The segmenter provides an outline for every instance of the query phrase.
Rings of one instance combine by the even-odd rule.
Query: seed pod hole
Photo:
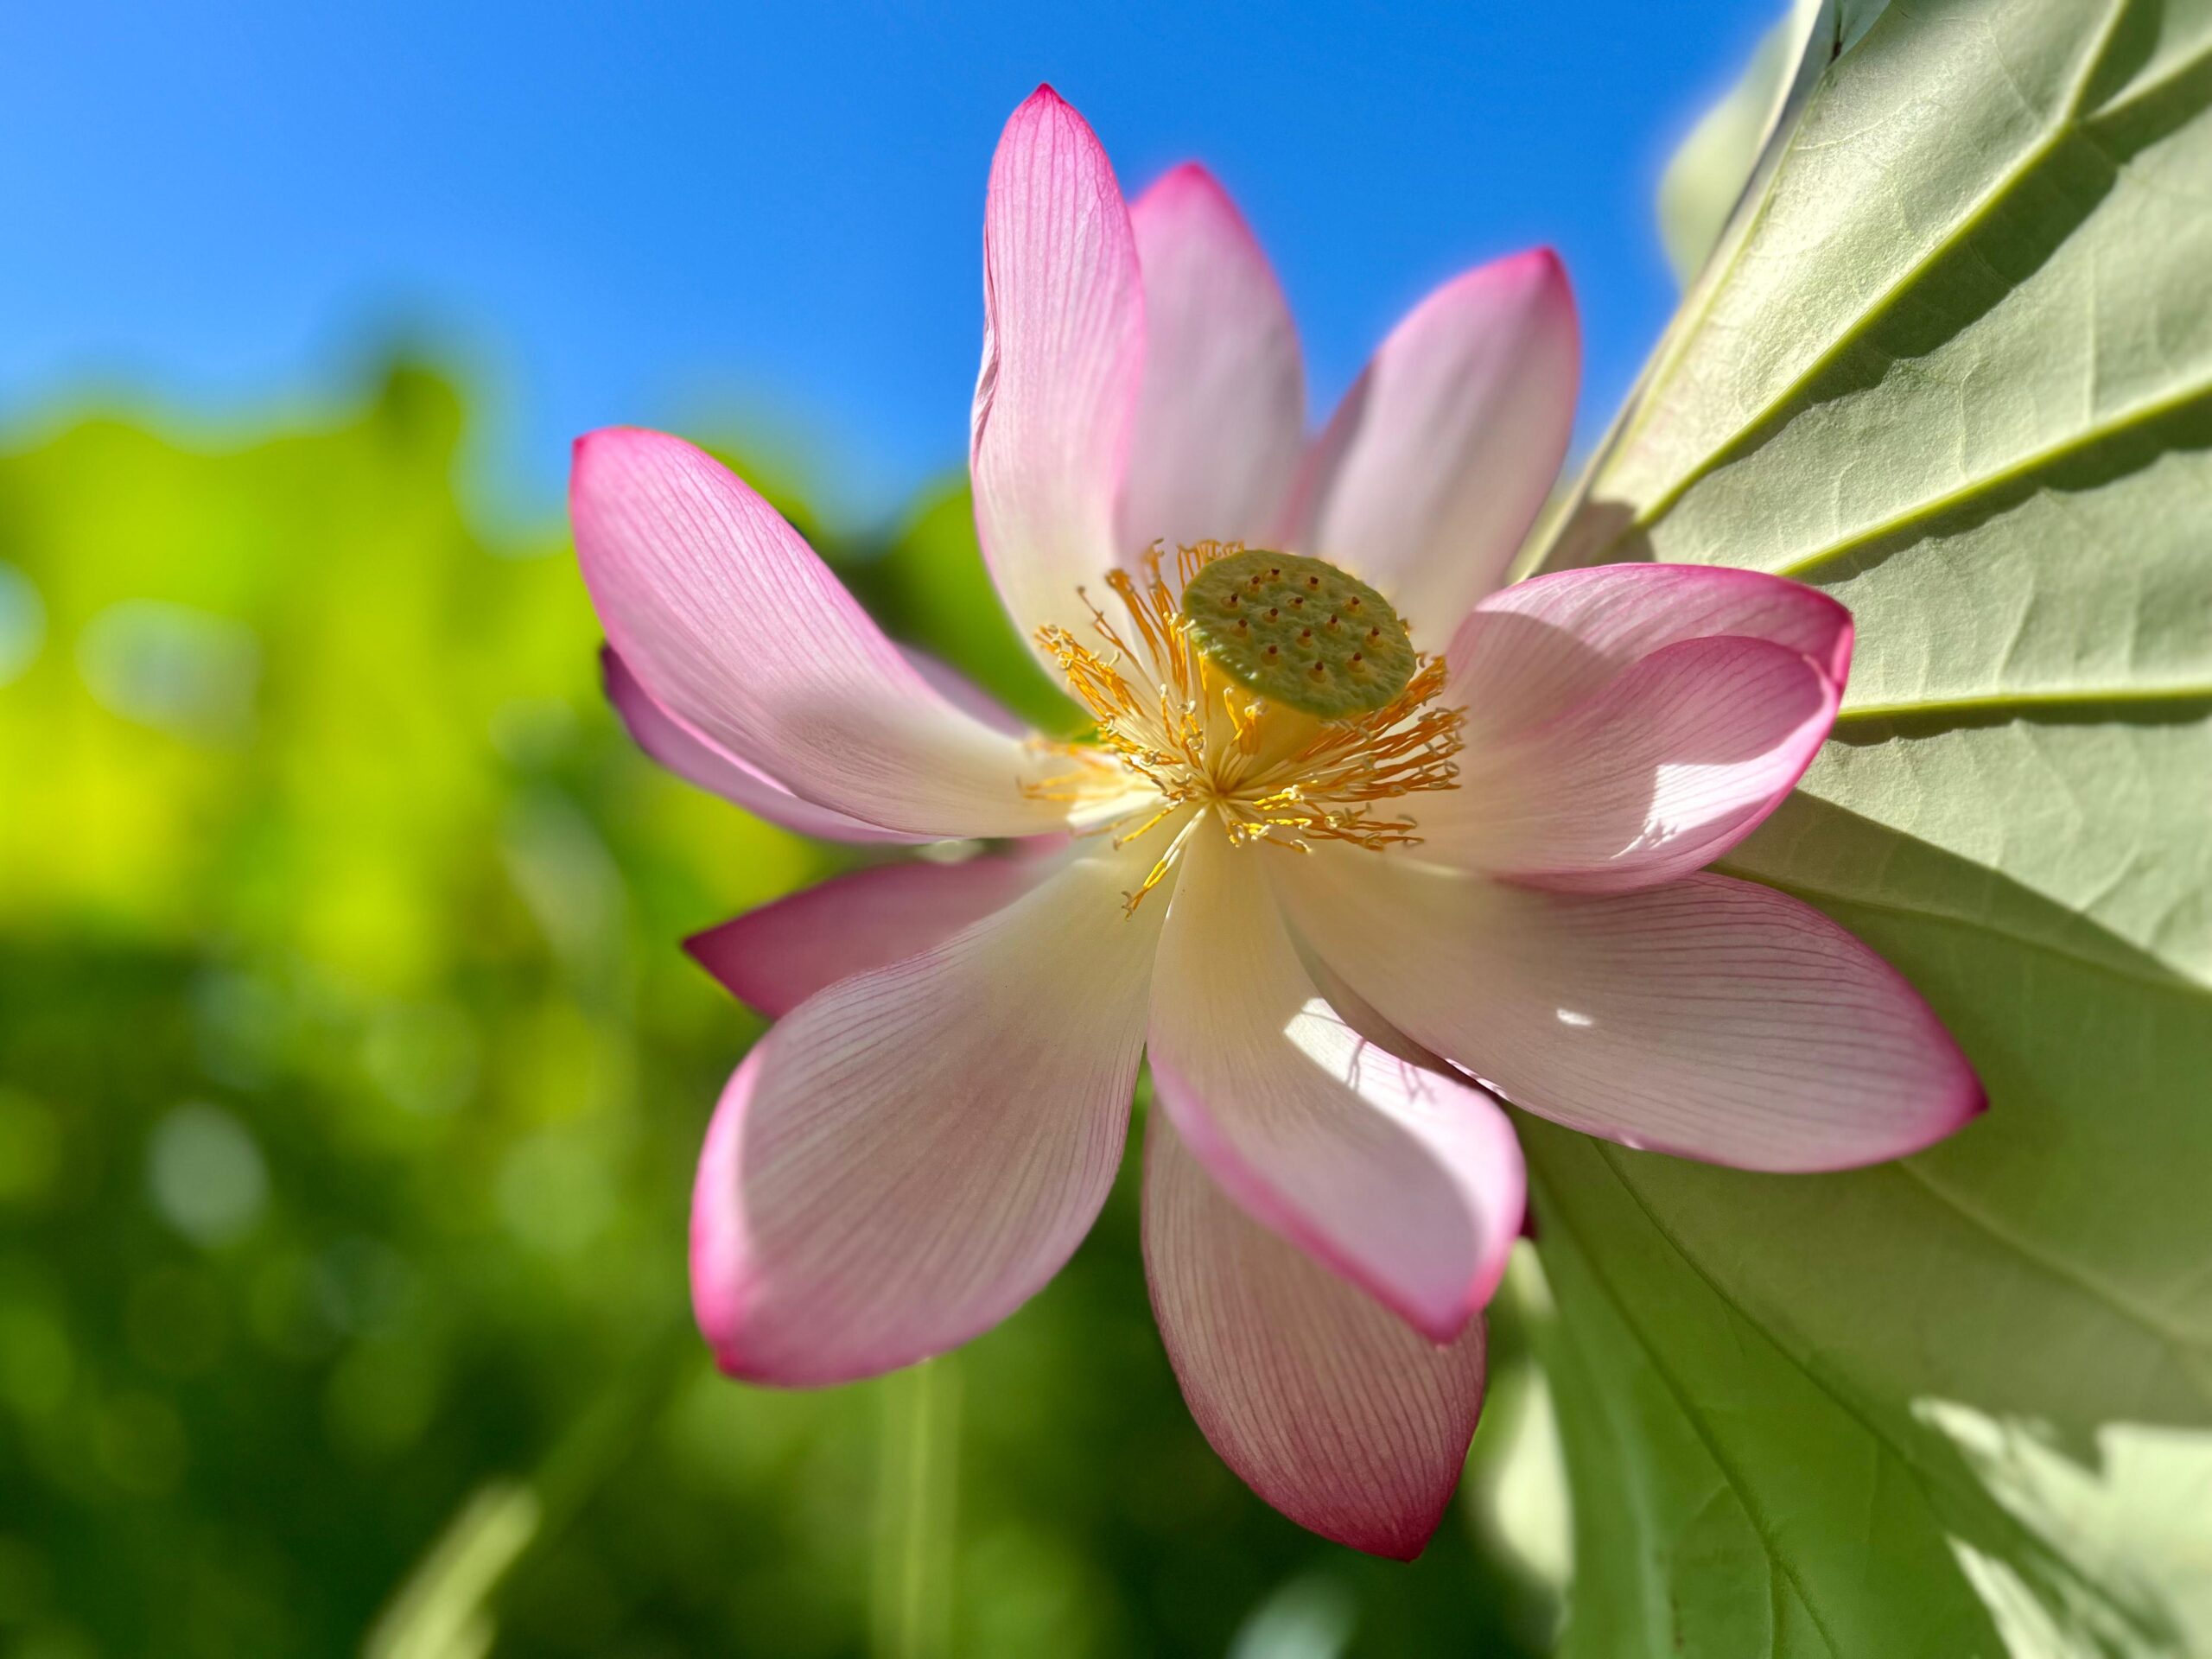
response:
[[[1193,575],[1184,594],[1183,611],[1192,645],[1233,681],[1287,707],[1324,718],[1344,718],[1385,707],[1405,689],[1418,664],[1405,627],[1388,601],[1372,588],[1321,560],[1264,550],[1249,550],[1215,559]],[[1309,598],[1327,618],[1317,626],[1307,620]],[[1357,628],[1344,626],[1348,618],[1357,618]]]

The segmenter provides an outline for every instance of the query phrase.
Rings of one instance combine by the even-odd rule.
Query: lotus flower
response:
[[[1751,831],[1792,787],[1830,729],[1853,639],[1846,610],[1811,588],[1745,572],[1644,564],[1500,583],[1563,461],[1579,366],[1574,308],[1559,261],[1539,251],[1471,270],[1416,306],[1310,443],[1294,328],[1265,256],[1218,185],[1185,166],[1128,204],[1083,119],[1044,88],[1010,118],[993,163],[985,214],[985,349],[973,410],[971,470],[980,541],[1006,609],[1097,721],[1093,744],[1039,739],[884,636],[795,532],[739,478],[675,437],[607,429],[578,444],[571,506],[582,569],[607,638],[610,694],[643,747],[683,776],[783,826],[850,842],[1011,841],[968,862],[882,861],[742,917],[691,941],[699,960],[775,1024],[736,1071],[715,1113],[696,1177],[691,1261],[696,1319],[725,1371],[772,1384],[827,1384],[903,1367],[992,1328],[1050,1281],[1094,1222],[1120,1164],[1141,1056],[1150,1058],[1142,1233],[1154,1308],[1175,1372],[1205,1437],[1261,1497],[1308,1528],[1360,1549],[1410,1558],[1447,1505],[1480,1408],[1485,1306],[1522,1223],[1524,1168],[1500,1101],[1624,1144],[1761,1170],[1827,1170],[1896,1157],[1950,1133],[1982,1103],[1960,1052],[1897,973],[1795,898],[1700,869]]]

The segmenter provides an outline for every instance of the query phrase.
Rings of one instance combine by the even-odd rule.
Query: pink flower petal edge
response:
[[[1903,1157],[1951,1134],[1986,1105],[1973,1069],[1931,1010],[1898,973],[1845,930],[1801,899],[1713,873],[1627,894],[1564,894],[1520,888],[1436,868],[1349,857],[1315,856],[1309,880],[1278,884],[1296,926],[1383,1018],[1516,1104],[1574,1128],[1638,1147],[1749,1169],[1811,1172],[1853,1167]]]
[[[698,788],[720,796],[759,817],[798,833],[849,842],[912,842],[931,839],[867,823],[804,799],[718,745],[652,698],[611,647],[601,648],[602,680],[607,696],[634,741],[653,760]]]
[[[1484,1332],[1479,1320],[1440,1347],[1248,1216],[1210,1178],[1166,1116],[1155,1114],[1147,1125],[1143,1232],[1147,1274],[1157,1323],[1187,1403],[1206,1440],[1259,1497],[1301,1526],[1355,1549],[1403,1560],[1419,1555],[1448,1508],[1479,1414],[1484,1380]]]
[[[994,855],[945,865],[918,861],[868,868],[825,880],[687,938],[684,949],[732,994],[767,1018],[780,1018],[825,988],[861,973],[917,955],[1013,902],[1057,870],[1054,860]]]
[[[1506,740],[1476,736],[1461,761],[1459,787],[1420,815],[1428,857],[1498,876],[1566,890],[1622,891],[1657,886],[1695,872],[1736,845],[1770,813],[1805,773],[1832,728],[1841,690],[1808,656],[1759,639],[1719,636],[1675,641],[1638,659],[1566,712]]]
[[[1518,1145],[1501,1109],[1478,1089],[1408,1064],[1363,1039],[1322,999],[1300,964],[1258,864],[1264,853],[1210,837],[1192,848],[1163,932],[1147,1040],[1157,1104],[1219,1185],[1257,1219],[1367,1292],[1435,1343],[1454,1339],[1493,1294],[1521,1224],[1525,1178]]]
[[[1759,572],[1706,566],[1649,563],[1600,567],[1548,574],[1513,584],[1485,597],[1452,637],[1446,655],[1452,677],[1446,696],[1465,709],[1470,743],[1505,739],[1566,713],[1636,661],[1682,641],[1725,636],[1763,640],[1806,657],[1841,692],[1847,680],[1853,639],[1853,620],[1845,607],[1818,588]]]
[[[1020,742],[950,705],[882,633],[799,537],[748,486],[696,447],[662,434],[609,429],[578,442],[569,503],[581,568],[609,643],[646,694],[700,737],[802,798],[858,821],[923,836],[1020,836],[1058,828],[1056,809],[1025,797],[1020,785],[1033,760]]]
[[[994,157],[985,209],[985,341],[971,420],[970,467],[979,539],[999,594],[1025,639],[1046,623],[1088,632],[1090,618],[1077,593],[1116,565],[1116,500],[1137,405],[1144,351],[1143,297],[1134,234],[1112,167],[1089,127],[1049,86],[1040,86],[1010,118]]]
[[[1161,541],[1167,550],[1205,540],[1262,542],[1274,527],[1305,447],[1303,359],[1291,313],[1267,257],[1226,191],[1204,168],[1188,162],[1166,173],[1135,200],[1130,213],[1142,283],[1147,332],[1142,390],[1121,499],[1121,544],[1126,556]]]
[[[908,959],[838,982],[797,1007],[747,1056],[716,1109],[694,1186],[691,1265],[695,1315],[721,1368],[733,1376],[785,1385],[827,1384],[876,1374],[957,1346],[1004,1319],[1052,1278],[1087,1231],[1110,1188],[1120,1159],[1139,1053],[1156,924],[1116,925],[1128,859],[1081,859],[1006,908]],[[1065,948],[1071,936],[1093,941],[1082,951]]]
[[[1581,350],[1573,300],[1561,263],[1548,247],[1505,257],[1461,275],[1427,297],[1391,332],[1309,453],[1287,520],[1291,549],[1346,564],[1389,596],[1425,649],[1440,650],[1478,600],[1498,586],[1555,481],[1571,436]]]

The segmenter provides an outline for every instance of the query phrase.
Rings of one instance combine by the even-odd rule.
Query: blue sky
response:
[[[1130,192],[1180,158],[1205,160],[1240,200],[1274,257],[1302,326],[1320,414],[1402,308],[1465,264],[1539,241],[1560,248],[1580,293],[1586,333],[1584,435],[1600,427],[1672,305],[1649,203],[1667,151],[1742,64],[1779,0],[1718,0],[1694,9],[1626,0],[1460,0],[1450,5],[862,3],[556,6],[455,1],[321,6],[245,0],[227,5],[10,6],[0,21],[1,432],[118,399],[204,423],[273,416],[346,390],[381,340],[429,340],[488,396],[491,416],[476,455],[481,486],[502,503],[544,511],[556,499],[569,435],[612,421],[728,431],[734,418],[840,484],[845,517],[867,518],[961,459],[980,336],[980,207],[989,154],[1005,115],[1039,79],[1050,79],[1093,122]]]

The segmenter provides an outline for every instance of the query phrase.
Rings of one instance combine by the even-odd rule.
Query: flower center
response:
[[[1455,786],[1462,712],[1430,706],[1445,684],[1445,664],[1413,650],[1405,624],[1373,588],[1319,559],[1204,542],[1179,550],[1172,586],[1155,548],[1139,577],[1118,569],[1106,576],[1128,618],[1126,631],[1090,602],[1097,645],[1051,625],[1038,634],[1096,721],[1095,743],[1065,747],[1076,769],[1028,786],[1033,796],[1071,803],[1077,816],[1124,846],[1162,828],[1172,832],[1164,851],[1128,905],[1133,909],[1166,875],[1198,825],[1215,821],[1237,846],[1267,842],[1307,852],[1316,839],[1340,840],[1376,850],[1419,842],[1414,817],[1377,812],[1377,803]]]
[[[1180,612],[1196,648],[1230,678],[1278,704],[1322,718],[1345,718],[1384,709],[1405,690],[1419,664],[1402,623],[1380,593],[1319,559],[1259,549],[1224,554],[1205,564],[1185,586]]]

